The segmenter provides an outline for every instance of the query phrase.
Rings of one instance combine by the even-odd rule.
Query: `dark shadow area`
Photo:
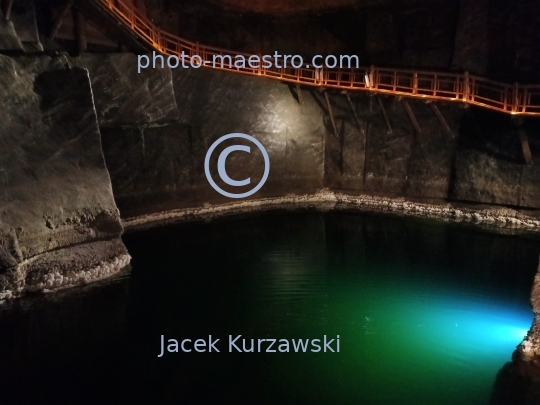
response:
[[[518,359],[514,356],[516,359],[512,362],[507,363],[502,367],[497,376],[490,402],[490,405],[536,405],[540,404],[540,369],[539,365],[532,362],[525,362]]]
[[[512,163],[523,163],[523,159],[517,127],[512,122],[511,116],[478,108],[471,107],[463,117],[457,142],[457,150],[475,150],[486,154],[500,160]]]
[[[300,103],[300,99],[299,97],[298,90],[294,85],[289,83],[287,85],[292,96],[296,101],[296,102]]]

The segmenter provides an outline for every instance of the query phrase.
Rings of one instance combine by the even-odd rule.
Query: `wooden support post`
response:
[[[75,10],[75,38],[77,42],[77,50],[79,53],[86,52],[88,46],[86,40],[86,19],[83,14],[79,10]]]
[[[469,100],[470,85],[469,72],[467,71],[465,72],[464,73],[463,93],[462,97],[463,101],[468,102]]]
[[[300,85],[298,84],[296,84],[296,90],[298,101],[298,102],[301,106],[303,103],[303,97]]]
[[[392,134],[392,128],[389,120],[385,110],[384,106],[380,97],[377,97],[377,100],[382,113],[385,121],[388,128],[388,133],[391,134]]]
[[[70,9],[73,3],[73,0],[67,0],[59,11],[57,15],[54,20],[49,37],[52,41],[56,37],[65,17]]]
[[[10,20],[11,12],[13,4],[13,0],[4,0],[4,5],[3,9],[4,17],[5,21]]]
[[[422,132],[421,128],[410,106],[407,101],[408,100],[402,100],[403,105],[417,133],[417,134],[421,134]]]
[[[523,153],[524,159],[527,165],[531,166],[533,163],[532,156],[526,132],[522,129],[518,129],[521,144]]]
[[[74,16],[75,18],[75,34],[77,45],[77,49],[79,53],[85,52],[87,49],[87,44],[85,28],[86,28],[85,23],[86,25],[85,17],[79,10],[75,10]]]
[[[346,97],[350,107],[353,114],[354,119],[357,126],[361,134],[362,133],[363,133],[362,127],[361,126],[360,121],[357,114],[351,99],[348,93],[346,92],[344,93]]]
[[[433,111],[440,123],[443,128],[450,138],[454,138],[454,134],[453,133],[439,109],[436,103],[430,103],[430,105]]]
[[[334,118],[331,106],[328,95],[328,94],[325,90],[324,94],[327,106],[327,107],[331,121],[335,137],[338,137],[338,133]]]
[[[517,82],[515,82],[512,89],[512,112],[517,112],[519,103],[519,86]]]

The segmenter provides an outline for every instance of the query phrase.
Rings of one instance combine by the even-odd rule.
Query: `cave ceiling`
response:
[[[232,10],[240,12],[277,15],[319,12],[331,10],[355,7],[376,6],[393,6],[400,5],[404,3],[408,4],[415,3],[417,0],[207,0],[207,2],[228,10]],[[172,0],[170,1],[180,6],[187,1],[184,0]]]

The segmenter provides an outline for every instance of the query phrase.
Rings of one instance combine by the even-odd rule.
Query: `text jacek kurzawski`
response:
[[[229,335],[226,343],[209,335],[207,339],[185,339],[181,340],[173,339],[166,339],[164,335],[161,336],[160,354],[156,357],[162,357],[165,353],[194,352],[203,353],[207,352],[211,353],[214,352],[219,353],[223,352],[236,353],[289,353],[293,352],[314,353],[340,353],[340,339],[339,335],[331,339],[325,335],[320,339],[272,339],[268,338],[262,339],[243,338],[242,335]]]

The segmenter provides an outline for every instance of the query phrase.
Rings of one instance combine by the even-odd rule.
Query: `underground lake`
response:
[[[131,266],[117,276],[88,286],[6,302],[0,306],[0,404],[244,404],[485,405],[497,403],[497,376],[533,323],[529,292],[538,266],[538,236],[495,233],[478,227],[409,218],[350,212],[320,212],[308,210],[245,215],[173,225],[124,234],[123,239],[132,257]],[[340,338],[339,353],[334,340],[329,351],[295,351],[292,343],[288,352],[266,352],[267,342],[263,343],[261,353],[229,349],[229,335],[249,344],[263,338],[291,341]],[[161,335],[166,339],[191,340],[190,352],[161,352]],[[212,353],[192,350],[194,340],[207,338],[221,339]]]

